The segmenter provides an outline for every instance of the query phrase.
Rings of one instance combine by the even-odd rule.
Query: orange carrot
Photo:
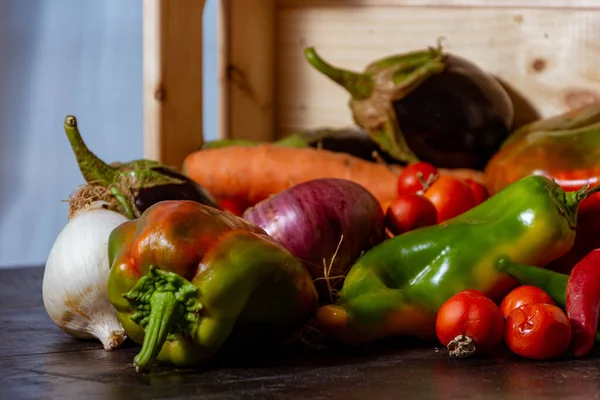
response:
[[[396,181],[402,168],[398,166],[389,166],[364,160],[348,154],[312,148],[296,148],[263,144],[256,146],[234,146],[199,150],[189,154],[185,159],[183,165],[183,173],[204,187],[216,198],[226,198],[243,199],[253,204],[302,182],[325,177],[348,179],[360,184],[368,190],[382,203],[393,199],[396,195]],[[468,170],[440,170],[440,174],[449,174],[463,178],[467,177],[482,182],[481,172]]]

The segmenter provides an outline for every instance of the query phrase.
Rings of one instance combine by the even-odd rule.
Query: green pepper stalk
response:
[[[578,206],[587,197],[600,190],[600,186],[575,192],[565,192],[553,181],[541,176],[529,176],[513,184],[484,202],[461,215],[437,225],[418,229],[385,241],[364,254],[348,272],[337,303],[319,308],[317,320],[327,333],[346,343],[357,344],[394,335],[410,335],[428,339],[435,339],[435,318],[440,307],[452,296],[464,290],[477,289],[497,302],[516,284],[513,278],[498,269],[498,265],[520,264],[541,266],[565,254],[574,245]]]
[[[112,209],[130,218],[137,218],[149,206],[159,201],[166,200],[192,200],[217,208],[216,202],[204,188],[156,161],[144,159],[135,160],[125,163],[116,162],[110,165],[104,162],[89,149],[82,138],[78,128],[77,119],[69,114],[64,120],[64,130],[71,146],[80,170],[87,184],[106,188],[108,195],[116,204]],[[84,199],[87,204],[96,199]],[[82,199],[73,199],[77,202]]]

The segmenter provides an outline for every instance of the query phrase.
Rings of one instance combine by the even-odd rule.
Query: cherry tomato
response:
[[[439,223],[459,215],[467,211],[476,205],[471,189],[465,181],[451,176],[441,176],[425,191],[424,195],[433,203],[437,210],[438,219],[437,222]]]
[[[572,330],[570,322],[566,314],[558,307],[554,305],[541,303],[530,303],[517,308],[510,313],[506,321],[504,339],[509,349],[516,354],[526,358],[541,360],[559,357],[565,353],[569,348],[572,336]]]
[[[472,192],[473,197],[476,205],[480,204],[488,198],[489,198],[489,193],[486,187],[482,184],[471,179],[465,179],[465,181],[469,186]]]
[[[439,310],[436,319],[436,331],[439,341],[451,351],[451,355],[455,355],[460,357],[467,356],[474,352],[480,354],[490,353],[499,346],[502,341],[504,330],[504,318],[499,308],[492,300],[476,290],[466,290],[455,295],[448,299]],[[454,352],[457,341],[466,339],[473,341],[462,349],[460,347]]]
[[[404,168],[401,174],[399,175],[397,183],[397,192],[399,195],[407,193],[415,194],[426,189],[423,185],[423,182],[427,183],[428,187],[437,178],[438,174],[437,168],[432,164],[425,162],[417,162],[408,165]]]
[[[555,305],[555,303],[551,297],[544,291],[536,286],[528,285],[523,285],[516,288],[506,295],[502,301],[500,307],[505,318],[515,309],[526,304],[535,303],[542,303]]]
[[[221,207],[223,210],[228,212],[237,216],[242,216],[247,207],[242,203],[244,202],[237,201],[233,199],[221,199],[219,203]]]
[[[418,228],[426,226],[435,225],[437,220],[437,212],[435,206],[425,197],[414,194],[402,194],[392,201],[386,211],[386,226],[390,232],[396,235]]]

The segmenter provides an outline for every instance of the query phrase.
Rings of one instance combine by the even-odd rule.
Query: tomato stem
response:
[[[423,188],[417,192],[417,194],[422,196],[433,184],[438,179],[439,175],[438,173],[432,174],[431,173],[428,177],[426,181],[425,178],[424,180],[423,173],[419,171],[416,174],[417,178],[421,184]]]
[[[448,343],[447,348],[449,351],[449,356],[455,358],[465,358],[469,357],[475,353],[476,349],[475,344],[472,338],[463,334],[456,336],[453,340]]]

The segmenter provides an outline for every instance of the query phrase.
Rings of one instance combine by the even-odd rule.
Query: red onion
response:
[[[296,256],[301,259],[314,279],[321,278],[326,275],[334,282],[346,272],[363,252],[383,241],[386,237],[383,210],[374,196],[362,186],[350,180],[331,178],[321,178],[301,183],[262,201],[245,211],[243,217],[259,226]],[[315,283],[322,297],[327,286],[324,281]],[[324,260],[328,271],[325,275]]]

